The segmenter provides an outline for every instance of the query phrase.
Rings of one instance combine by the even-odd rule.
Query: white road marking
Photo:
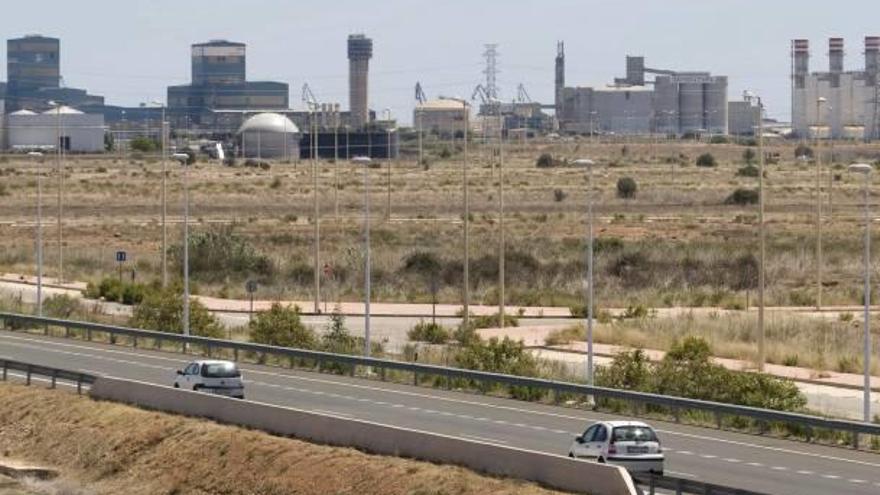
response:
[[[706,459],[714,459],[718,457],[716,455],[704,454],[703,454],[699,457]]]
[[[503,444],[507,444],[507,442],[502,440],[494,439],[467,434],[461,433],[459,436],[469,439],[477,440],[483,442],[492,443],[499,444],[497,443]]]
[[[836,475],[829,474],[825,474],[821,476],[823,477],[822,478],[837,480],[835,479],[840,479],[840,476]]]
[[[866,480],[858,479],[849,479],[848,481],[851,483],[858,484],[862,484],[866,483]]]
[[[351,414],[332,411],[319,409],[313,409],[308,411],[314,413],[324,415],[335,416],[348,418],[352,418],[354,416]]]
[[[675,476],[680,477],[684,477],[696,479],[698,478],[698,476],[693,474],[666,470],[665,473]]]
[[[750,462],[746,463],[746,465],[754,467],[763,467],[764,465],[764,464],[757,462]]]
[[[798,473],[796,474],[808,475],[812,475],[816,473],[814,471],[806,470],[800,470],[796,472]]]
[[[788,471],[788,469],[787,467],[779,466],[774,466],[770,469],[777,471]]]
[[[742,462],[741,460],[734,458],[724,458],[723,460],[730,463],[738,463]]]

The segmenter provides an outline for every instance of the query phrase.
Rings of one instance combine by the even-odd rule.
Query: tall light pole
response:
[[[758,189],[759,197],[759,265],[758,276],[759,280],[758,297],[758,371],[764,371],[765,355],[765,336],[764,319],[765,302],[764,298],[765,284],[766,228],[764,214],[765,206],[764,183],[765,156],[764,151],[763,120],[763,104],[760,96],[755,96],[758,104],[758,121],[757,125],[759,164],[759,185]]]
[[[182,325],[183,335],[190,336],[190,302],[189,279],[189,256],[188,233],[189,200],[188,185],[188,169],[189,155],[185,153],[175,153],[172,157],[180,163],[183,169],[182,178],[184,201],[183,230],[183,275],[184,283],[183,306]]]
[[[462,167],[463,189],[463,207],[464,211],[463,226],[463,257],[464,261],[463,270],[463,313],[462,328],[469,328],[469,304],[470,300],[469,279],[469,198],[468,171],[468,145],[469,117],[468,104],[466,100],[462,99],[452,98],[462,104],[463,122],[463,162]]]
[[[585,167],[587,171],[588,182],[587,189],[587,292],[586,296],[587,310],[587,378],[588,384],[592,386],[594,383],[594,377],[593,372],[594,366],[593,361],[594,357],[593,350],[593,319],[594,291],[593,264],[594,260],[593,245],[593,187],[592,172],[595,162],[589,159],[579,159],[574,162],[577,166]]]
[[[871,347],[870,320],[869,312],[871,297],[870,274],[871,269],[870,262],[871,251],[870,244],[870,211],[869,192],[871,181],[872,166],[864,163],[856,163],[848,167],[850,172],[863,174],[865,178],[863,189],[865,214],[864,263],[864,318],[863,367],[864,372],[863,383],[864,422],[871,422],[871,406],[870,399],[871,395],[870,380]]]
[[[387,133],[386,158],[387,162],[387,174],[386,172],[387,186],[386,213],[386,220],[390,220],[391,216],[391,191],[392,187],[391,152],[391,135],[394,130],[390,125],[391,119],[391,110],[388,108],[384,109],[385,116],[389,126],[386,131]]]
[[[817,285],[816,306],[816,310],[821,309],[822,289],[822,271],[823,267],[822,250],[822,207],[821,184],[821,162],[820,139],[820,129],[821,119],[820,108],[827,100],[823,97],[818,97],[816,103],[816,189],[816,281]],[[829,139],[830,135],[830,120],[829,122]]]
[[[162,247],[161,259],[162,277],[162,287],[166,288],[168,283],[167,262],[167,148],[167,135],[166,106],[159,101],[152,101],[151,105],[161,107],[161,124],[162,134],[161,138],[162,152],[162,172],[161,195],[161,201],[162,205],[161,209]]]
[[[363,353],[365,357],[369,357],[371,352],[370,325],[371,274],[370,224],[370,197],[369,174],[369,167],[371,160],[368,156],[357,156],[352,159],[352,162],[363,167],[364,175],[364,248],[365,255],[364,266],[364,318],[365,336]]]
[[[320,313],[320,279],[321,275],[320,258],[320,217],[318,191],[318,124],[316,114],[312,111],[312,159],[314,227],[314,313]]]
[[[493,102],[496,106],[499,121],[503,124],[499,126],[498,135],[499,163],[499,262],[499,327],[505,328],[505,307],[506,303],[505,290],[505,282],[506,244],[504,222],[504,149],[503,123],[501,116],[501,103],[498,99]]]
[[[334,213],[336,222],[338,223],[339,217],[339,143],[338,139],[339,129],[339,105],[337,102],[333,107],[334,135]]]
[[[40,152],[29,152],[28,155],[32,157],[37,165],[37,206],[36,210],[37,214],[36,233],[37,283],[37,316],[42,317],[43,315],[42,281],[43,269],[43,252],[42,229],[42,161],[43,154]]]
[[[64,153],[64,144],[61,115],[63,104],[55,101],[49,101],[48,104],[54,107],[56,116],[56,165],[58,176],[57,209],[58,213],[57,218],[58,258],[58,282],[62,283],[64,279],[63,264],[63,199],[64,177],[64,165],[63,161]]]

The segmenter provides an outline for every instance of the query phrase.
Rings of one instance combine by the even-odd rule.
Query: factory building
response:
[[[867,36],[864,40],[864,65],[862,70],[844,71],[844,39],[830,37],[828,46],[829,70],[824,72],[809,72],[810,51],[808,39],[793,40],[791,46],[792,68],[792,129],[799,137],[831,137],[837,139],[880,139],[880,82],[877,75],[880,70],[880,36]]]
[[[615,79],[614,83],[604,87],[565,87],[565,61],[564,46],[560,43],[557,48],[555,79],[556,111],[560,129],[567,132],[617,134],[641,134],[658,133],[679,135],[693,133],[726,134],[728,123],[727,93],[728,81],[726,76],[714,76],[708,72],[680,72],[646,67],[644,57],[626,56],[626,77]],[[645,74],[654,74],[654,80],[648,80]]]
[[[369,61],[372,57],[373,43],[371,39],[362,34],[353,34],[348,36],[347,50],[349,62],[349,104],[351,116],[351,124],[357,128],[363,127],[370,122],[369,105],[368,97]]]
[[[758,104],[757,99],[745,94],[742,101],[730,101],[728,104],[728,131],[730,135],[746,136],[755,135],[756,131],[756,127],[761,117],[761,110]]]
[[[430,100],[416,105],[413,116],[414,128],[419,129],[426,133],[432,133],[444,136],[452,136],[459,131],[463,131],[466,114],[470,114],[470,107],[460,100],[442,99]]]
[[[193,44],[191,48],[192,84],[168,87],[167,96],[169,116],[173,126],[179,128],[196,128],[217,134],[233,134],[240,128],[246,113],[287,110],[289,106],[289,88],[287,83],[266,81],[255,82],[246,80],[246,45],[224,40],[213,40],[206,43]]]
[[[104,151],[104,142],[105,130],[103,114],[87,114],[68,106],[60,106],[38,114],[30,110],[19,110],[6,115],[6,136],[8,148],[13,151],[23,151],[39,149],[50,150],[55,148],[59,143],[65,151],[77,153],[95,153]]]
[[[29,35],[25,37],[7,40],[7,58],[6,111],[11,112],[23,109],[42,111],[51,108],[50,101],[60,102],[66,105],[81,106],[86,105],[99,106],[104,104],[104,97],[93,95],[82,89],[62,87],[60,67],[61,57],[59,39],[37,35]]]

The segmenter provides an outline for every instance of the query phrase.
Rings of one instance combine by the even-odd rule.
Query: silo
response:
[[[704,128],[704,94],[702,82],[690,82],[692,78],[688,77],[688,82],[681,82],[679,85],[679,106],[681,129],[682,134],[697,131]]]
[[[727,134],[727,124],[728,120],[727,105],[727,94],[728,82],[726,76],[715,76],[703,85],[706,117],[705,127],[711,134]]]
[[[665,134],[679,134],[679,95],[678,86],[670,76],[657,76],[655,79],[655,101],[654,105],[655,119],[657,132]]]

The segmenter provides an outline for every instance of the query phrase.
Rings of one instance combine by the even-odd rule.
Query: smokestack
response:
[[[831,87],[840,87],[840,75],[843,71],[844,47],[844,42],[843,38],[829,38],[829,68],[831,75]]]
[[[878,83],[878,71],[880,71],[880,37],[876,36],[865,36],[865,62],[866,84],[869,86],[876,86]]]
[[[809,72],[809,41],[806,39],[794,39],[792,43],[793,71],[794,83],[795,89],[804,89],[806,78]]]
[[[368,96],[368,83],[369,61],[372,56],[373,43],[371,39],[362,34],[353,34],[348,37],[349,81],[349,101],[352,125],[359,127],[365,126],[369,121]]]
[[[557,43],[557,55],[555,61],[555,110],[557,120],[561,119],[563,111],[563,95],[565,84],[565,66],[564,43],[561,41]]]

